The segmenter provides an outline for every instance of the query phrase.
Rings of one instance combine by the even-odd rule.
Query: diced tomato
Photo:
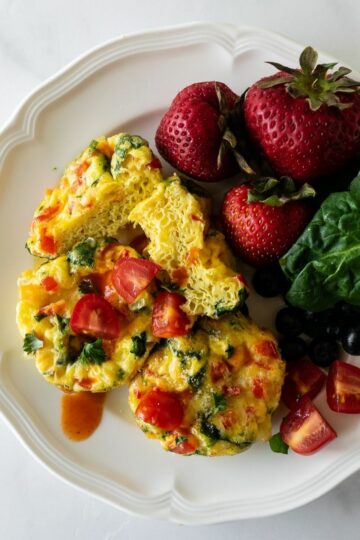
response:
[[[120,296],[115,287],[112,280],[112,270],[104,273],[94,275],[92,278],[97,289],[106,300],[114,307],[125,314],[128,309],[124,299]]]
[[[232,427],[235,423],[236,421],[236,417],[234,411],[231,409],[221,413],[220,416],[221,422],[224,428],[224,429],[228,429]]]
[[[188,277],[188,272],[186,268],[184,267],[179,267],[171,273],[171,277],[180,287],[187,283]]]
[[[304,395],[299,401],[294,409],[289,412],[282,422],[280,428],[280,433],[283,440],[294,452],[305,455],[312,454],[337,437],[337,434],[324,418],[308,396]]]
[[[82,378],[81,380],[77,380],[78,384],[83,388],[90,390],[92,386],[94,382],[95,381],[91,378]]]
[[[153,307],[152,320],[152,332],[155,337],[168,338],[185,335],[188,333],[188,329],[190,322],[187,316],[181,308],[181,305],[185,303],[185,298],[178,293],[162,292],[156,297]]]
[[[211,365],[211,378],[213,382],[216,382],[224,378],[225,375],[230,371],[228,366],[225,361],[219,360],[221,361],[214,361]]]
[[[160,266],[148,260],[129,257],[125,258],[120,258],[117,262],[113,271],[112,278],[113,283],[118,293],[130,304],[134,302],[141,292],[145,290],[151,283],[160,269]]]
[[[135,412],[136,416],[145,422],[156,426],[161,429],[168,430],[172,430],[178,428],[182,422],[184,413],[182,403],[177,394],[163,391],[158,388],[154,388],[142,397]]]
[[[195,247],[192,247],[187,255],[186,260],[187,264],[191,265],[195,263],[197,261],[199,254],[199,248]]]
[[[46,208],[43,209],[39,214],[34,217],[32,224],[32,229],[34,225],[34,224],[38,222],[47,221],[51,219],[58,212],[60,208],[60,203],[56,203],[54,206],[50,206]]]
[[[315,398],[321,390],[324,384],[326,377],[325,373],[320,368],[313,364],[307,356],[301,359],[288,364],[288,370],[282,390],[282,394],[281,397],[284,404],[290,409],[296,406],[297,401],[304,395],[307,395],[311,398]]]
[[[240,385],[224,385],[222,389],[223,392],[225,396],[229,396],[229,397],[233,396],[237,396],[241,394],[242,390]]]
[[[360,413],[360,368],[339,360],[331,363],[327,381],[327,401],[329,406],[333,411],[338,412],[352,414]]]
[[[279,355],[278,351],[274,342],[269,340],[265,340],[260,342],[255,346],[256,351],[260,354],[267,357],[273,358],[277,358],[280,356]]]
[[[263,398],[264,394],[263,383],[261,379],[257,377],[253,380],[253,384],[252,389],[254,397],[255,397],[259,399]]]
[[[193,221],[197,221],[201,222],[205,221],[199,216],[194,214],[190,214],[192,215],[190,216]]]
[[[75,170],[75,174],[79,177],[81,177],[85,171],[89,168],[90,164],[90,163],[87,159],[76,166]]]
[[[150,169],[161,169],[162,167],[160,160],[155,156],[153,158],[147,165]]]
[[[235,276],[238,281],[243,284],[247,287],[248,285],[246,279],[243,274],[239,273]]]
[[[60,315],[64,313],[66,302],[65,304],[65,300],[59,300],[59,301],[49,304],[39,309],[39,314],[47,316],[52,314],[52,316],[57,314]]]
[[[116,310],[112,307],[110,303],[98,294],[91,293],[83,296],[76,304],[73,310],[70,321],[70,327],[75,334],[87,334],[98,338],[111,339],[116,339],[120,332],[120,327],[119,316]]]
[[[199,442],[197,438],[189,432],[185,430],[186,431],[176,431],[174,435],[175,435],[177,441],[176,445],[169,448],[172,452],[183,455],[189,455],[194,454],[197,449],[199,445]]]
[[[138,235],[130,242],[130,246],[134,249],[139,253],[142,253],[145,249],[149,243],[149,240],[145,234],[139,234],[141,235]]]
[[[57,281],[51,276],[46,276],[46,277],[42,279],[41,284],[43,287],[47,292],[51,292],[57,289],[58,285]]]
[[[40,245],[41,249],[47,253],[52,254],[56,254],[57,244],[53,236],[49,235],[47,235],[43,230],[40,236]]]

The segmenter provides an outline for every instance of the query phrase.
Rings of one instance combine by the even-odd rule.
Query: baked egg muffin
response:
[[[155,186],[151,195],[137,204],[130,214],[130,220],[142,228],[149,240],[146,250],[152,260],[168,272],[171,281],[179,287],[187,302],[183,306],[184,311],[192,316],[204,315],[215,318],[225,313],[239,308],[246,298],[247,292],[242,276],[235,269],[235,261],[221,232],[209,229],[209,199],[197,191],[192,194],[192,188],[185,185],[175,175]]]
[[[128,222],[129,213],[137,203],[150,195],[155,187],[162,179],[160,162],[153,154],[146,141],[138,136],[121,133],[108,138],[100,137],[92,142],[66,169],[58,187],[47,190],[43,200],[35,212],[26,246],[31,254],[42,257],[53,258],[70,250],[76,243],[89,236],[97,239],[107,236],[115,236]]]
[[[24,340],[23,348],[26,353],[35,357],[36,367],[48,382],[69,391],[80,391],[103,392],[128,382],[141,367],[158,339],[152,335],[152,308],[157,288],[155,277],[160,268],[150,261],[141,258],[133,248],[88,238],[69,252],[43,264],[37,268],[25,271],[18,282],[20,299],[17,308],[17,323]]]
[[[194,453],[207,456],[231,455],[243,451],[256,441],[267,441],[271,434],[271,416],[278,405],[284,377],[285,365],[280,356],[275,338],[269,331],[262,330],[240,313],[226,315],[216,321],[208,318],[199,319],[189,335],[171,338],[156,345],[140,373],[136,375],[129,388],[129,403],[138,424],[149,438],[158,439],[164,449],[181,454],[189,455]]]

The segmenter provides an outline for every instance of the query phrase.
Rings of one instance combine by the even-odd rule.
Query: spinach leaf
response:
[[[211,439],[216,440],[220,440],[221,436],[219,429],[205,418],[203,418],[201,424],[200,430],[203,434]]]
[[[202,385],[202,384],[206,369],[206,366],[203,366],[196,374],[189,376],[188,381],[189,384],[195,392],[199,390]]]
[[[95,342],[87,343],[84,346],[78,359],[79,362],[85,364],[93,364],[100,365],[107,359],[106,354],[102,346],[102,340],[98,338]]]
[[[339,299],[354,304],[360,305],[360,174],[353,180],[349,191],[334,193],[327,197],[303,233],[287,253],[280,261],[283,271],[292,283],[287,298],[291,304],[312,311],[319,311],[332,307]]]
[[[145,354],[146,350],[147,333],[144,331],[139,334],[132,337],[132,345],[130,351],[133,354],[137,357],[141,357]]]
[[[214,404],[213,414],[216,414],[225,410],[227,406],[226,398],[221,394],[213,394],[213,398]]]
[[[70,318],[59,316],[61,315],[56,314],[55,317],[56,322],[61,333],[64,334],[68,331],[69,321],[70,323]]]
[[[28,354],[35,353],[38,349],[42,348],[44,344],[42,340],[41,340],[33,333],[27,333],[24,338],[23,344],[23,348],[24,352]]]
[[[71,251],[70,250],[67,256],[67,259],[70,264],[71,269],[74,270],[74,268],[79,266],[84,267],[93,267],[94,265],[95,252],[97,247],[97,241],[93,238],[90,237],[85,240],[75,245]]]
[[[282,439],[280,433],[277,433],[270,438],[269,443],[270,447],[273,452],[278,453],[288,454],[288,446]]]

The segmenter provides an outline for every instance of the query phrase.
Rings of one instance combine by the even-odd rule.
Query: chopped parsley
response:
[[[78,287],[79,291],[83,294],[93,293],[97,293],[98,291],[92,279],[90,278],[84,278],[79,282]]]
[[[118,176],[123,163],[130,149],[137,149],[144,145],[147,145],[146,141],[140,137],[135,135],[124,134],[118,138],[117,142],[114,149],[114,153],[111,162],[111,173],[114,178]]]
[[[275,434],[270,438],[269,443],[271,450],[276,453],[288,454],[288,446],[282,439],[280,433],[276,433],[278,434]]]
[[[100,365],[107,359],[106,354],[102,346],[102,341],[100,338],[95,341],[90,343],[86,343],[83,348],[78,358],[78,362],[85,364],[93,364]]]
[[[63,334],[67,332],[70,319],[65,317],[59,316],[61,315],[55,314],[56,322],[61,333]]]
[[[187,441],[187,437],[185,436],[178,436],[175,439],[176,446],[177,445],[183,444],[182,443]]]
[[[225,352],[226,352],[227,356],[227,358],[229,358],[233,355],[235,350],[234,346],[233,346],[229,344],[228,345]]]
[[[139,334],[132,337],[132,345],[130,351],[133,354],[137,357],[141,357],[145,354],[146,350],[147,335],[145,331],[144,331]]]
[[[67,259],[71,267],[79,267],[77,266],[86,267],[93,267],[94,265],[95,252],[97,247],[97,241],[93,238],[89,237],[84,241],[77,244],[74,247],[68,254]]]
[[[215,440],[219,440],[221,438],[219,429],[205,418],[204,418],[201,423],[201,427],[200,429],[203,434],[211,439]]]
[[[43,319],[47,317],[47,315],[43,313],[39,312],[38,313],[34,315],[34,319],[38,322],[39,322]]]
[[[194,375],[189,376],[188,381],[189,384],[195,392],[199,390],[202,385],[202,384],[206,369],[206,366],[204,366]]]
[[[35,334],[36,333],[27,333],[25,336],[23,343],[23,349],[25,353],[30,354],[34,353],[39,349],[43,347],[44,343],[43,341],[38,338]]]
[[[126,374],[124,370],[120,367],[117,372],[117,377],[119,380],[123,380],[125,378],[125,374]]]
[[[213,394],[213,398],[214,404],[213,414],[217,414],[217,413],[225,410],[227,406],[227,405],[225,397],[221,394]]]

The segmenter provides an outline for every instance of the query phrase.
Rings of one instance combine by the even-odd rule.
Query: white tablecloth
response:
[[[305,0],[298,2],[287,0],[151,0],[109,0],[102,2],[91,0],[0,0],[0,126],[4,124],[19,102],[37,85],[89,48],[120,34],[145,29],[199,20],[222,21],[262,27],[285,34],[304,44],[312,44],[360,70],[360,54],[357,47],[360,23],[360,3],[355,0]],[[198,527],[184,527],[169,523],[131,517],[63,483],[35,461],[16,439],[4,422],[0,420],[0,540],[35,540],[93,539],[120,540],[148,538],[197,539],[255,539],[276,540],[289,537],[293,540],[337,540],[341,538],[360,538],[360,473],[354,475],[328,494],[309,505],[285,514],[259,520],[247,520],[219,525]],[[12,315],[2,312],[2,317]]]

